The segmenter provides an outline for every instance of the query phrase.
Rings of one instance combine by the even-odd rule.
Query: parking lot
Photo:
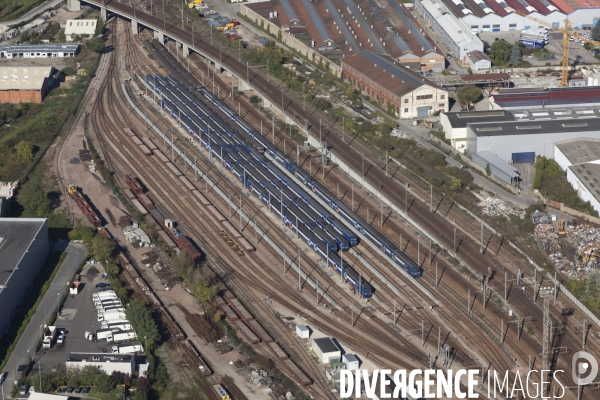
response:
[[[87,264],[81,274],[80,292],[76,295],[70,295],[64,303],[61,314],[56,321],[57,329],[66,331],[64,344],[55,343],[51,349],[41,351],[41,368],[46,371],[50,371],[52,367],[65,362],[69,353],[74,352],[89,352],[93,353],[110,352],[111,345],[106,342],[94,342],[85,339],[85,331],[93,332],[100,328],[100,324],[97,320],[96,309],[92,300],[92,294],[98,291],[95,284],[108,281],[102,277],[105,272],[100,264]],[[39,366],[34,364],[33,371],[37,370]]]
[[[536,51],[533,58],[524,55],[523,60],[527,61],[533,66],[545,66],[549,64],[553,66],[557,66],[561,65],[563,50],[563,34],[560,32],[549,32],[549,42],[544,48],[548,52],[542,52]],[[572,40],[569,45],[569,57],[570,63],[579,62],[577,63],[594,64],[598,63],[598,59],[596,59],[590,50],[588,50],[578,41]],[[481,32],[479,36],[482,40],[486,41],[491,45],[497,40],[505,40],[512,44],[518,41],[521,31],[512,31],[510,32]],[[580,29],[574,31],[581,35],[588,34],[592,31]],[[553,53],[556,60],[551,59]]]

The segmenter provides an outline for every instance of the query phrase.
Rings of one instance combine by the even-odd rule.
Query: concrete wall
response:
[[[562,169],[566,171],[568,167],[570,167],[572,164],[567,158],[560,150],[556,145],[555,147],[554,158],[557,163],[560,167]]]
[[[12,273],[5,287],[0,290],[0,338],[10,326],[10,322],[15,315],[16,310],[28,294],[28,290],[46,259],[48,255],[49,251],[48,233],[47,220],[45,220],[32,244],[31,242],[29,249],[23,256],[16,269]]]
[[[328,65],[329,68],[338,78],[342,76],[342,67],[332,62],[314,49],[308,46],[301,41],[292,36],[266,18],[255,12],[244,4],[240,4],[240,13],[250,19],[256,24],[261,27],[261,20],[264,25],[264,29],[278,37],[279,33],[281,33],[281,42],[292,48],[317,65],[321,61],[324,65]]]
[[[492,136],[476,136],[470,127],[467,127],[467,133],[466,150],[470,157],[474,152],[489,151],[506,161],[511,160],[512,153],[523,152],[534,152],[538,155],[544,156],[548,158],[554,158],[555,150],[555,143],[562,141],[579,138],[595,138],[600,139],[600,131],[592,132],[573,132],[559,133],[537,134],[502,135]]]
[[[443,112],[440,116],[440,122],[444,131],[446,139],[451,140],[452,147],[464,154],[466,149],[466,143],[467,131],[466,127],[464,128],[453,128],[448,119],[446,115]]]

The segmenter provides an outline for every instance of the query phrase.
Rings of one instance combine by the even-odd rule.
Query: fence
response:
[[[563,212],[572,216],[582,218],[588,221],[596,224],[600,224],[600,218],[592,216],[571,208],[566,206],[562,203],[546,198],[536,189],[534,191],[534,195],[541,199],[547,206],[555,208]]]

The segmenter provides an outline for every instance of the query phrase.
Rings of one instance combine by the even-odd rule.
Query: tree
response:
[[[110,240],[100,235],[96,235],[92,240],[92,252],[96,258],[102,262],[110,259],[115,249],[115,244]]]
[[[490,55],[492,60],[494,64],[499,66],[504,65],[509,58],[511,53],[511,46],[507,41],[499,40],[494,42],[490,48]]]
[[[84,242],[87,246],[91,246],[93,237],[94,237],[95,233],[94,229],[88,226],[78,226],[69,232],[68,236],[70,240],[80,240]]]
[[[591,32],[592,39],[596,41],[600,40],[600,24],[596,23]]]
[[[31,162],[33,159],[33,145],[30,143],[26,141],[20,141],[15,147],[16,153],[19,160],[23,162]]]
[[[96,37],[91,39],[88,45],[88,48],[93,51],[97,53],[102,53],[104,50],[105,44],[101,37],[100,39]]]
[[[450,189],[456,192],[457,191],[461,190],[462,186],[462,183],[460,179],[456,178],[452,178],[450,186]]]
[[[66,36],[64,32],[64,29],[61,29],[58,34],[56,39],[58,43],[65,43],[66,41]]]
[[[21,217],[34,218],[41,218],[45,217],[49,214],[51,209],[49,200],[43,184],[38,181],[30,181],[24,184],[17,197],[18,203],[24,208]]]
[[[195,263],[191,255],[186,251],[181,251],[172,259],[172,266],[183,279],[187,280],[191,277],[191,273],[195,265]]]
[[[103,34],[104,32],[104,22],[100,16],[97,20],[95,35]]]
[[[522,55],[521,50],[518,45],[517,43],[514,43],[512,47],[511,53],[510,56],[510,61],[512,65],[515,65],[522,61]]]
[[[20,36],[19,41],[22,43],[28,42],[30,38],[30,36],[29,31],[24,31]]]
[[[99,392],[104,394],[108,393],[114,389],[115,387],[114,383],[111,377],[105,373],[101,371],[96,377],[94,381],[94,386]]]
[[[488,162],[485,169],[487,176],[491,176],[491,170],[490,165]]]
[[[464,85],[457,90],[457,94],[460,104],[466,105],[466,108],[469,109],[469,104],[474,102],[478,100],[481,96],[481,90],[473,85]]]
[[[203,304],[210,304],[218,292],[218,287],[215,285],[211,285],[207,278],[205,276],[201,276],[199,280],[195,283],[191,289],[192,293],[199,302]]]

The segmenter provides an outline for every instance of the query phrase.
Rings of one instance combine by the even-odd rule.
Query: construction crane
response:
[[[561,66],[561,81],[559,85],[560,87],[564,87],[568,86],[569,66],[569,36],[584,42],[592,44],[595,46],[600,47],[600,42],[591,40],[584,37],[575,32],[571,32],[570,23],[568,19],[563,20],[563,28],[558,28],[547,22],[531,16],[523,12],[511,8],[509,11],[511,11],[523,17],[534,21],[543,26],[563,32],[563,52]]]

